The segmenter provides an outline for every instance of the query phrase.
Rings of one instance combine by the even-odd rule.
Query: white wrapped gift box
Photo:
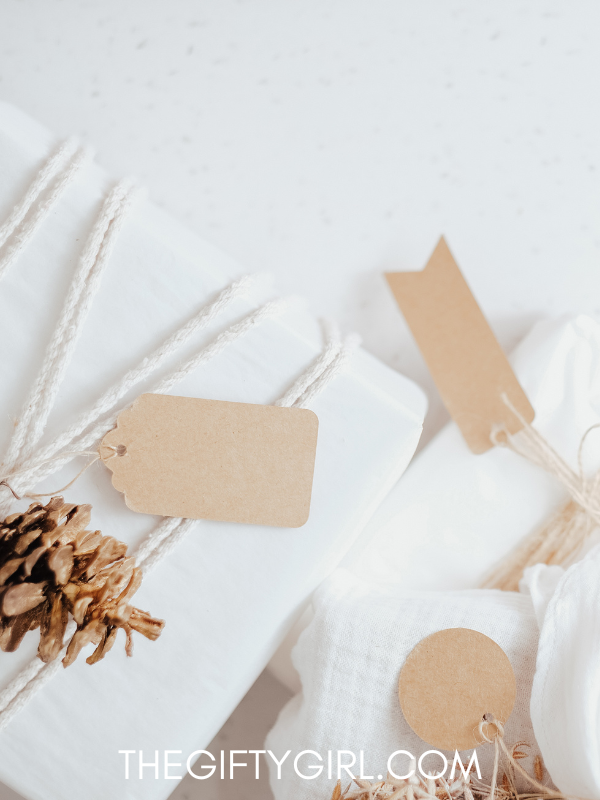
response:
[[[153,643],[136,636],[134,658],[126,658],[120,641],[105,660],[91,667],[81,658],[44,687],[0,734],[0,779],[30,800],[148,798],[164,798],[174,789],[172,780],[139,779],[136,771],[125,781],[122,749],[142,750],[151,761],[155,750],[181,750],[184,755],[207,745],[270,658],[300,606],[338,562],[408,464],[419,438],[425,407],[424,396],[416,386],[359,349],[348,366],[311,405],[320,419],[319,438],[310,519],[303,528],[290,530],[202,521],[148,578],[135,598],[137,605],[168,621],[161,638]],[[48,424],[47,438],[57,433],[131,367],[135,365],[238,274],[238,266],[144,200],[125,222]],[[94,165],[68,190],[0,285],[0,335],[3,342],[0,390],[0,445],[5,448],[43,354],[82,247],[111,181]],[[260,324],[176,387],[175,394],[254,403],[273,403],[322,351],[321,327],[302,310]],[[1,105],[0,118],[0,220],[6,218],[57,140],[13,107]],[[156,524],[158,519],[129,512],[103,464],[95,464],[65,494],[67,500],[93,504],[92,526],[136,546]],[[256,289],[256,295],[238,300],[187,348],[186,356],[265,300],[266,290]],[[4,686],[35,653],[38,636],[30,633],[17,653],[0,655],[0,686]],[[75,473],[73,465],[48,478],[40,487],[49,491],[66,483]]]

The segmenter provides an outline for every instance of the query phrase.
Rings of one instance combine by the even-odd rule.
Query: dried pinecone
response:
[[[61,497],[53,497],[46,506],[34,502],[26,512],[10,515],[0,525],[0,648],[4,651],[16,651],[27,631],[40,627],[39,658],[46,663],[54,660],[61,651],[69,614],[77,624],[77,629],[68,646],[63,662],[65,667],[74,662],[82,648],[91,642],[97,645],[95,650],[86,660],[90,665],[102,659],[114,643],[118,629],[123,628],[127,636],[126,653],[132,655],[132,630],[137,631],[152,640],[158,638],[165,623],[130,605],[129,601],[141,584],[142,570],[135,567],[135,558],[126,556],[127,546],[114,538],[86,529],[91,517],[91,506],[66,504]]]

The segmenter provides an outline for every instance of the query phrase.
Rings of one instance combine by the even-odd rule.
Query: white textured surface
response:
[[[81,131],[99,148],[100,161],[114,174],[135,173],[148,184],[152,197],[207,238],[250,267],[276,271],[281,288],[306,294],[316,312],[331,314],[364,336],[367,347],[392,365],[432,386],[409,335],[380,277],[382,268],[421,268],[442,231],[505,346],[512,345],[539,316],[569,310],[598,313],[599,303],[593,274],[600,252],[600,107],[600,69],[594,32],[600,24],[600,6],[592,0],[508,0],[500,4],[430,0],[416,3],[381,0],[291,0],[218,1],[106,0],[100,4],[77,0],[4,0],[0,14],[0,98],[16,103],[59,134]],[[429,424],[439,427],[440,405],[435,403]]]
[[[430,0],[414,3],[391,0],[256,0],[249,2],[182,0],[103,0],[102,4],[73,0],[4,0],[0,13],[0,98],[17,104],[60,134],[80,131],[98,146],[100,161],[115,175],[134,171],[148,184],[153,198],[248,266],[276,270],[281,287],[308,295],[315,310],[337,316],[347,328],[359,330],[372,352],[426,385],[433,401],[428,432],[438,429],[445,418],[421,360],[379,275],[382,268],[420,268],[443,231],[504,346],[510,348],[539,316],[573,310],[598,315],[598,255],[600,251],[600,161],[597,36],[600,8],[593,0],[506,0],[500,4]],[[225,782],[216,791],[238,798],[239,785]],[[207,790],[193,782],[190,796],[208,797]]]

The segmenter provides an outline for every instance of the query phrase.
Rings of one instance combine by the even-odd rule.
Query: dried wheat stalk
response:
[[[524,742],[517,742],[508,753],[508,762],[499,784],[493,788],[480,782],[469,773],[466,778],[460,771],[457,778],[449,782],[444,777],[436,778],[426,778],[415,776],[403,781],[388,774],[386,780],[373,783],[363,779],[355,778],[344,790],[340,780],[335,787],[330,800],[490,800],[564,800],[568,800],[551,786],[547,786],[547,792],[521,793],[516,789],[513,765],[517,762],[528,757],[524,749],[530,746]],[[541,757],[537,754],[533,760],[533,770],[535,778],[540,783],[547,776]]]

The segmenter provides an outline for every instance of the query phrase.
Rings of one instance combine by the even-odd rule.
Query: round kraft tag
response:
[[[502,723],[506,723],[515,702],[516,684],[514,673],[508,658],[502,649],[490,638],[476,631],[463,628],[450,628],[430,635],[417,644],[406,660],[399,677],[399,700],[405,719],[416,734],[427,743],[437,748],[450,751],[472,749],[482,742],[478,727],[485,714],[491,714]]]

